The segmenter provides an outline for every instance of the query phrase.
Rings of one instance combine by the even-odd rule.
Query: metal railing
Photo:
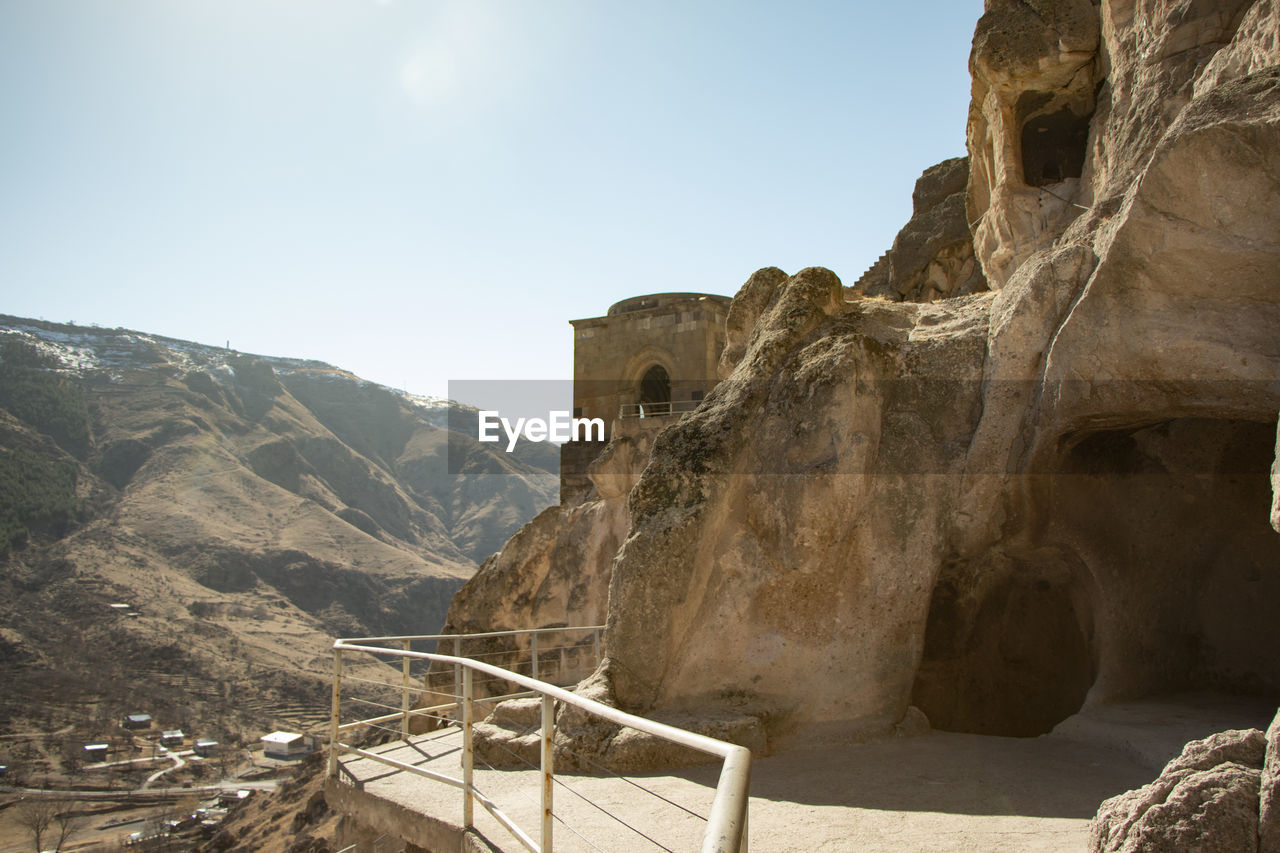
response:
[[[663,417],[691,412],[695,410],[702,402],[690,400],[686,401],[635,403],[622,404],[619,408],[619,418],[623,419],[632,418]]]
[[[545,673],[549,670],[561,676],[560,685],[576,683],[583,676],[590,673],[600,661],[601,635],[604,625],[589,626],[568,626],[459,634],[405,635],[377,637],[343,638],[336,642],[364,646],[390,644],[398,645],[401,651],[411,651],[414,643],[434,643],[437,651],[448,649],[454,658],[498,657],[506,659],[509,665],[501,667],[506,672],[525,662],[525,650],[519,647],[519,638],[528,638],[527,661],[531,678],[552,681]],[[400,711],[349,724],[353,728],[361,724],[378,725],[399,719],[401,736],[410,735],[410,722],[415,716],[430,717],[456,709],[457,702],[452,700],[428,707],[415,709],[411,707],[411,693],[461,696],[462,678],[460,667],[452,667],[452,687],[446,690],[437,685],[439,673],[427,673],[427,688],[415,686],[411,673],[411,657],[403,656],[401,667],[401,681],[399,685],[381,683],[383,687],[400,688]],[[540,649],[539,638],[553,634],[584,634],[591,650],[589,665],[573,668],[566,652],[571,647],[563,645]],[[514,647],[477,653],[465,653],[467,645],[474,646],[477,641],[511,639]],[[509,699],[532,697],[533,693],[525,691],[475,697],[490,704]],[[578,677],[564,677],[569,672],[581,672]],[[556,654],[553,659],[548,659],[548,652]]]
[[[573,707],[603,719],[721,759],[721,771],[700,848],[703,853],[744,853],[747,849],[747,814],[750,767],[749,749],[640,717],[583,697],[544,681],[470,658],[410,650],[408,640],[456,641],[455,649],[466,639],[581,630],[593,631],[597,651],[600,627],[562,628],[525,632],[336,640],[333,646],[334,666],[328,776],[338,778],[340,754],[348,753],[461,789],[463,831],[474,828],[474,803],[478,802],[527,849],[536,853],[553,853],[554,788],[555,780],[553,745],[556,731],[556,702]],[[474,786],[476,704],[476,674],[509,682],[525,690],[483,700],[490,702],[520,696],[541,696],[540,760],[541,788],[541,824],[537,841]],[[453,667],[457,688],[450,701],[412,710],[406,697],[399,712],[344,724],[340,722],[344,652],[402,658],[403,681],[407,696],[410,661],[426,661]],[[463,740],[461,778],[446,775],[343,742],[344,732],[401,719],[400,736],[409,738],[409,721],[416,716],[435,716],[452,711],[459,714]],[[381,640],[400,641],[402,648],[365,644]]]

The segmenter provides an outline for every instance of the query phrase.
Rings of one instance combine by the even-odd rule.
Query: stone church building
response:
[[[612,305],[604,316],[569,321],[574,329],[573,417],[602,419],[607,427],[604,441],[569,442],[561,450],[561,502],[589,492],[592,486],[586,475],[588,466],[616,432],[655,434],[686,412],[692,411],[718,381],[717,364],[725,343],[725,328],[731,297],[710,294],[677,292],[635,296]]]

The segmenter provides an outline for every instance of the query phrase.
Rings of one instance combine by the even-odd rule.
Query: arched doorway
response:
[[[655,364],[646,370],[641,380],[639,397],[640,411],[641,416],[649,416],[670,414],[671,408],[670,376],[663,366]]]

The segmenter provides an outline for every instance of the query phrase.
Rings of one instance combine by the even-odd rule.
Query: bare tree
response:
[[[45,836],[54,820],[57,809],[53,801],[45,799],[24,798],[16,808],[16,820],[19,826],[23,828],[31,838],[34,850],[38,852],[44,849],[43,841]]]
[[[56,840],[54,847],[55,851],[61,851],[66,843],[70,841],[73,835],[81,830],[85,822],[85,816],[80,812],[81,804],[77,801],[71,801],[55,814],[53,827],[49,835]]]

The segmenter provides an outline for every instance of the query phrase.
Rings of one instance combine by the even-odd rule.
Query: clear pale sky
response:
[[[597,316],[626,296],[672,289],[732,294],[755,269],[828,266],[850,284],[877,258],[909,216],[911,187],[923,168],[964,152],[968,48],[983,0],[924,0],[916,3],[688,0],[3,0],[0,11],[0,313],[124,327],[264,354],[319,359],[413,393],[444,395],[449,379],[571,378],[573,318]]]

